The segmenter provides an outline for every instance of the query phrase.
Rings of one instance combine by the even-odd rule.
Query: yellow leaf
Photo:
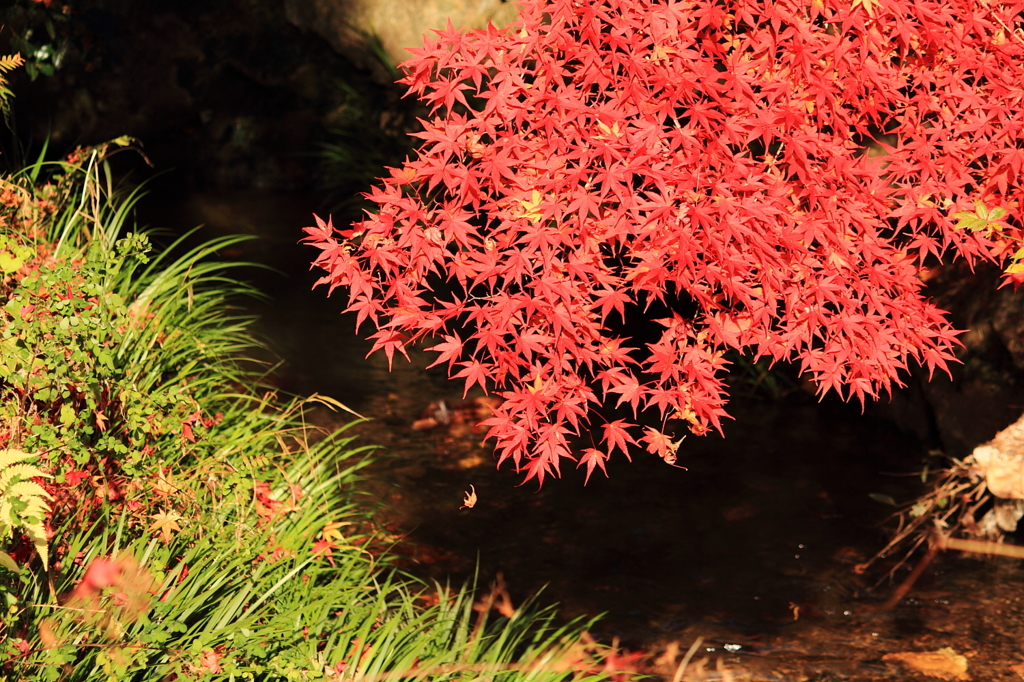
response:
[[[473,508],[476,504],[478,500],[477,495],[475,491],[474,485],[470,485],[471,490],[465,493],[464,503],[459,509],[468,508]]]
[[[864,9],[868,16],[873,17],[873,0],[853,0],[852,5],[852,9],[855,9],[859,6],[863,6]]]
[[[538,208],[541,203],[543,198],[539,191],[533,189],[530,200],[518,200],[523,209],[518,217],[524,217],[535,223],[541,219],[542,215]]]
[[[333,522],[325,525],[325,526],[321,533],[321,538],[326,541],[330,542],[343,540],[344,536],[339,529],[350,524],[351,526],[351,522]]]
[[[173,533],[182,531],[177,521],[182,518],[181,515],[175,512],[165,512],[150,516],[155,521],[150,525],[149,530],[153,532],[159,531],[161,540],[166,543],[172,539]]]
[[[176,486],[166,478],[166,474],[164,470],[159,471],[156,479],[152,486],[152,490],[156,495],[167,496],[177,491]]]
[[[129,146],[138,142],[139,141],[135,138],[127,135],[123,135],[110,141],[113,144],[121,147],[125,147]]]
[[[678,54],[678,51],[670,46],[668,46],[657,44],[654,48],[649,58],[650,61],[657,63],[663,61],[670,64],[670,57],[673,55]]]

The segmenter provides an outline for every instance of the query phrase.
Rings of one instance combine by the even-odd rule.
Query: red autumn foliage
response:
[[[862,400],[886,392],[912,360],[933,371],[953,360],[957,333],[924,294],[917,275],[925,260],[953,257],[1001,261],[1021,234],[1019,216],[1024,158],[1024,41],[1019,30],[1024,2],[957,0],[526,0],[514,25],[461,34],[449,26],[405,64],[405,83],[431,109],[417,154],[366,195],[377,209],[346,231],[318,218],[305,240],[321,250],[314,263],[328,272],[319,282],[348,288],[348,309],[375,326],[373,349],[392,355],[426,339],[452,374],[505,397],[488,424],[502,462],[510,457],[527,479],[555,474],[600,405],[657,410],[662,420],[681,419],[697,435],[718,427],[726,415],[725,352],[736,348],[759,358],[795,361],[820,390]],[[673,462],[678,441],[630,420],[606,423],[602,442],[584,453],[588,475],[615,451],[639,444]],[[642,343],[616,333],[618,320],[654,304],[672,308],[654,342]],[[1008,209],[990,230],[958,229],[952,214],[971,210],[977,202]]]

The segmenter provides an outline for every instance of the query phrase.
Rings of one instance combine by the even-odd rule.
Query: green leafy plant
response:
[[[7,237],[0,235],[0,271],[5,275],[10,275],[18,271],[34,253],[31,247],[20,245]]]
[[[11,275],[0,287],[5,300],[0,308],[0,420],[10,444],[45,453],[57,480],[117,493],[127,478],[147,470],[140,463],[165,440],[187,450],[216,415],[203,413],[198,400],[208,394],[233,391],[249,370],[241,370],[241,354],[255,343],[244,331],[247,317],[231,313],[230,299],[255,292],[223,274],[230,265],[212,260],[211,256],[243,238],[229,236],[189,249],[182,249],[186,234],[151,259],[149,237],[141,233],[117,237],[139,193],[120,194],[111,182],[103,155],[128,143],[123,141],[75,153],[62,163],[30,166],[10,180],[0,216],[19,229],[3,238],[0,264],[6,263]],[[51,178],[43,184],[32,183],[48,172]]]
[[[1008,211],[1001,207],[988,208],[984,201],[978,200],[975,204],[975,210],[955,212],[951,217],[957,221],[955,228],[981,234],[987,239],[996,239],[1010,244],[1018,243],[1022,241],[1008,225],[1004,220],[1008,216]],[[1013,253],[1005,270],[1008,275],[1019,275],[1024,272],[1024,248],[1019,248]]]
[[[5,537],[0,572],[0,680],[163,680],[175,678],[293,680],[475,679],[483,675],[511,682],[603,679],[606,648],[581,642],[583,622],[557,626],[553,611],[528,604],[514,610],[504,598],[498,617],[492,615],[495,599],[479,601],[472,589],[426,588],[393,570],[367,506],[355,504],[359,472],[370,460],[369,446],[356,447],[345,427],[322,433],[305,419],[309,401],[284,399],[267,390],[243,355],[254,345],[245,316],[231,311],[231,300],[252,291],[229,277],[216,252],[238,240],[234,236],[185,249],[186,235],[157,250],[147,235],[130,231],[130,205],[138,194],[118,192],[103,159],[125,147],[115,144],[76,151],[61,163],[37,163],[0,182],[0,219],[4,220],[0,257],[8,257],[0,291],[0,439],[8,451],[39,452],[38,463],[12,462],[0,471],[14,515],[25,538]],[[52,533],[48,561],[36,562],[30,552],[48,528]],[[52,474],[46,488],[27,479]],[[318,397],[317,403],[344,410],[336,401]]]
[[[384,49],[379,38],[363,31],[364,45],[375,69],[385,75],[390,85],[382,86],[376,83],[356,83],[338,78],[333,82],[335,109],[327,120],[327,138],[319,151],[321,186],[327,193],[332,210],[355,216],[370,205],[360,196],[386,167],[398,164],[413,151],[414,141],[408,134],[420,128],[417,118],[425,112],[402,98],[404,90],[394,83],[402,76]]]
[[[49,1],[23,0],[13,0],[0,16],[0,20],[12,31],[11,46],[25,56],[25,69],[30,79],[34,81],[40,76],[52,76],[64,63],[70,47],[70,33],[66,28],[70,15],[70,3],[53,4]],[[16,24],[18,29],[14,30]]]

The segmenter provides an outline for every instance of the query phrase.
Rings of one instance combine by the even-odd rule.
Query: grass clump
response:
[[[131,142],[124,141],[76,152],[60,163],[37,163],[0,181],[0,454],[0,482],[0,680],[162,680],[183,679],[316,680],[587,680],[607,677],[600,647],[583,643],[581,625],[556,626],[551,611],[528,605],[496,615],[468,589],[438,589],[427,603],[424,587],[398,575],[373,547],[373,523],[353,502],[368,448],[355,446],[345,429],[320,434],[303,420],[308,400],[286,400],[266,391],[243,356],[253,345],[245,316],[232,312],[231,300],[253,291],[229,277],[228,265],[211,257],[239,238],[230,236],[187,251],[180,240],[155,251],[146,233],[128,231],[134,194],[118,193],[103,159]]]

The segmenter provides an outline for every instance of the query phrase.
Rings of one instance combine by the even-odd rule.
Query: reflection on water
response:
[[[655,456],[638,452],[632,465],[620,457],[609,463],[609,480],[597,474],[584,488],[582,472],[569,469],[539,490],[508,470],[498,472],[480,434],[461,424],[413,429],[430,403],[459,404],[462,390],[438,371],[423,369],[430,360],[417,352],[388,372],[384,356],[364,358],[369,345],[353,336],[351,317],[338,316],[344,297],[308,291],[315,276],[307,271],[312,251],[295,245],[314,205],[309,198],[254,195],[189,196],[164,209],[178,225],[210,223],[210,234],[245,230],[261,237],[233,257],[260,261],[286,272],[290,279],[261,275],[258,284],[275,299],[258,307],[263,332],[286,361],[277,376],[288,391],[328,394],[374,420],[359,427],[366,440],[383,446],[388,455],[371,467],[372,489],[388,502],[388,522],[406,537],[407,570],[421,576],[458,582],[479,572],[484,583],[501,571],[515,600],[544,589],[546,600],[561,602],[565,616],[607,614],[596,629],[606,639],[618,636],[629,646],[656,649],[677,640],[684,650],[698,636],[705,638],[697,658],[724,656],[726,666],[753,679],[904,679],[899,665],[881,660],[887,652],[932,651],[949,646],[969,657],[973,679],[1019,679],[1010,667],[1024,661],[1024,621],[1019,594],[1020,569],[1014,562],[946,557],[934,563],[907,600],[889,613],[874,613],[891,589],[878,575],[856,576],[851,567],[877,551],[882,539],[878,526],[889,510],[868,496],[878,492],[902,501],[914,495],[914,479],[880,473],[915,470],[924,454],[920,445],[884,423],[860,416],[857,407],[830,402],[819,405],[805,396],[782,402],[734,401],[725,437],[688,438],[680,449],[681,469],[671,468]],[[473,509],[459,509],[472,485],[479,499]]]

